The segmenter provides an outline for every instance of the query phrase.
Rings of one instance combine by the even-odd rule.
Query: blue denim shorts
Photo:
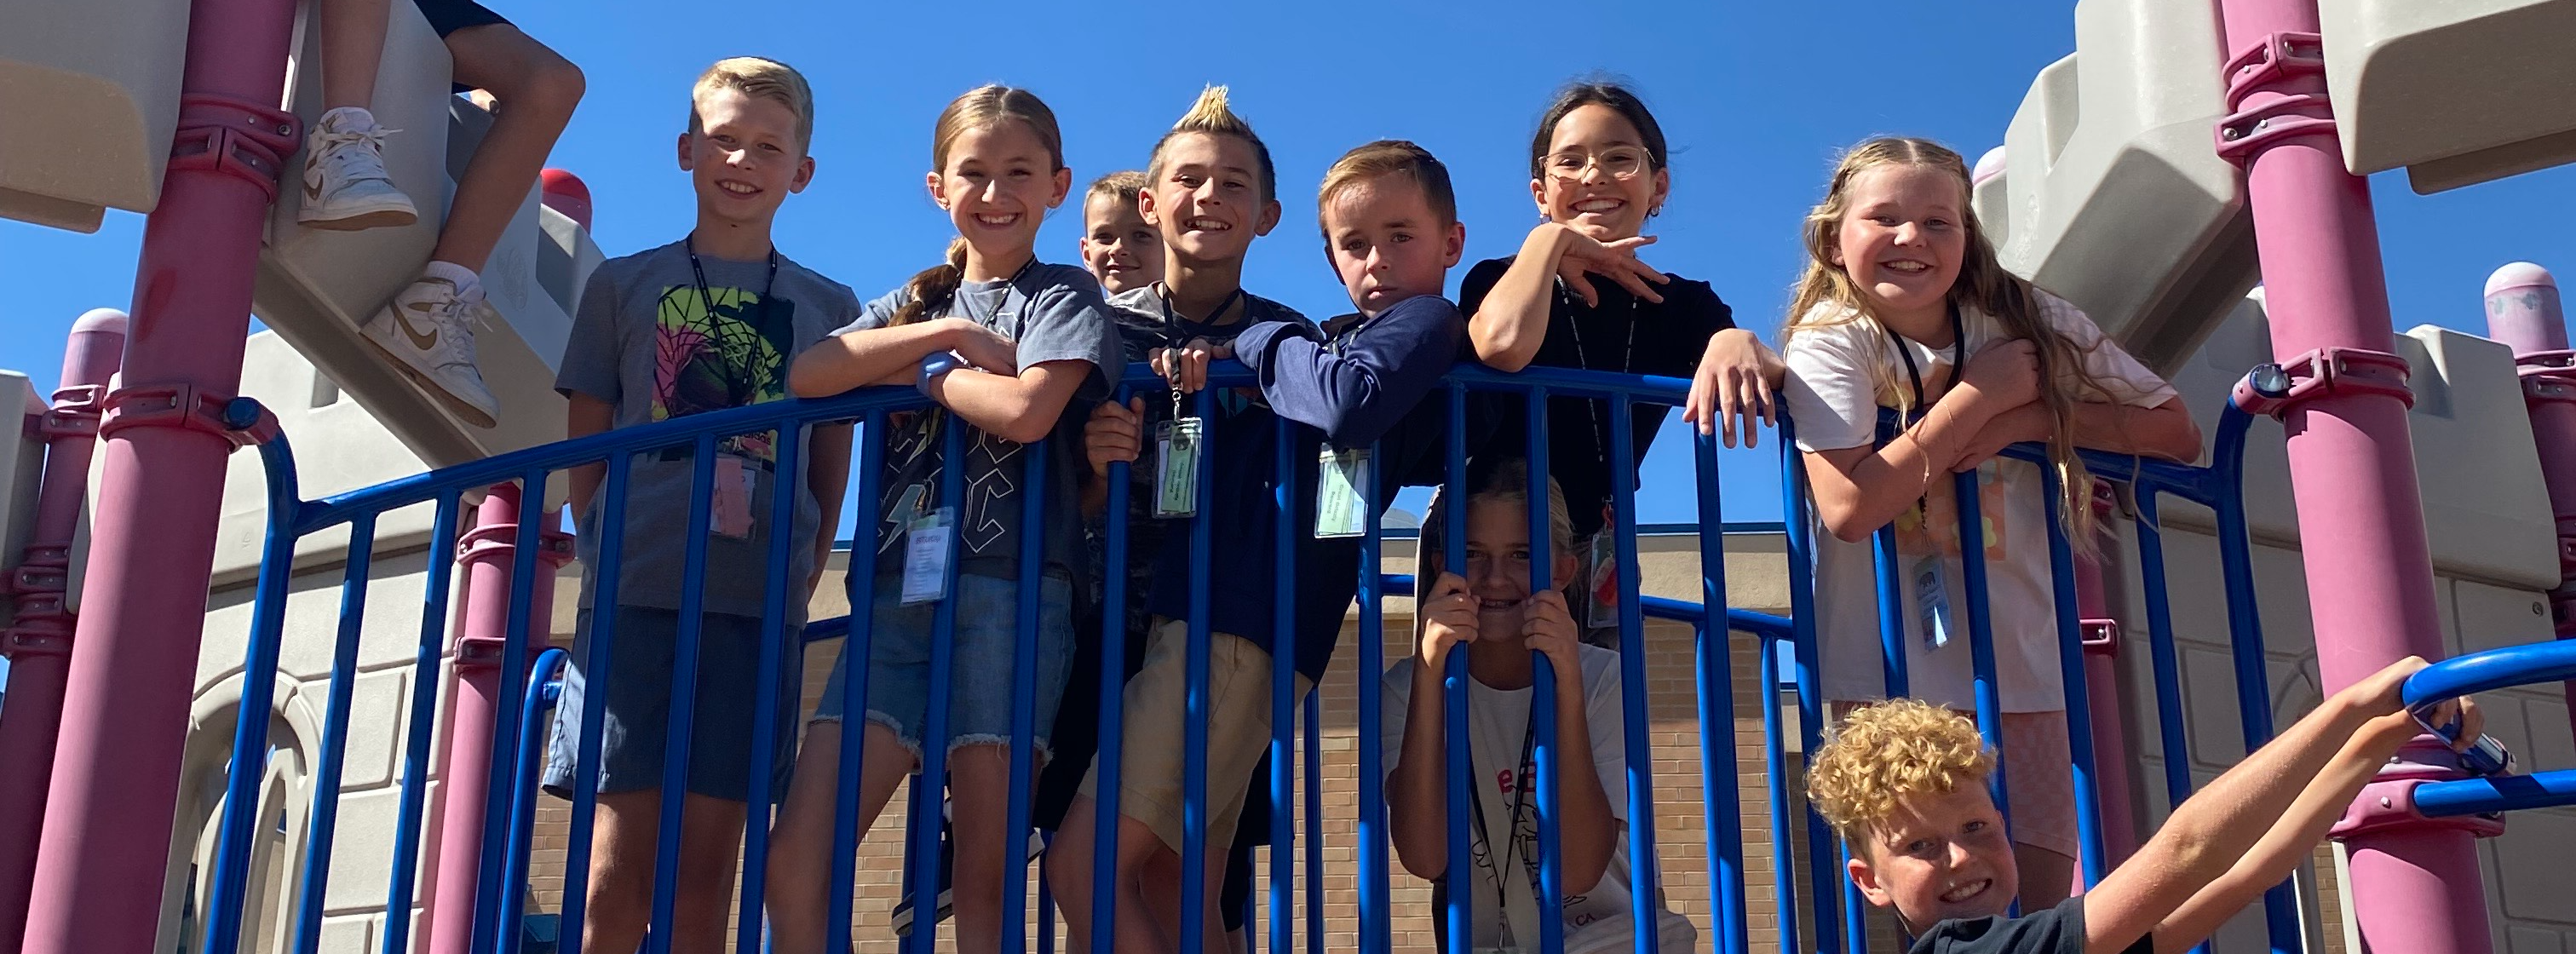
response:
[[[569,799],[573,789],[585,694],[596,691],[605,695],[598,792],[614,793],[657,789],[662,784],[675,666],[679,613],[663,609],[617,606],[607,674],[584,672],[595,613],[590,609],[578,613],[574,648],[557,708],[542,783],[547,792]],[[772,751],[765,767],[772,773],[770,798],[783,798],[796,738],[792,693],[783,690],[798,682],[796,653],[781,654],[779,680],[766,694],[757,689],[760,619],[709,612],[701,615],[699,663],[686,784],[688,792],[734,801],[746,801],[754,763],[751,742],[760,699],[769,699],[777,714]]]
[[[977,744],[1008,744],[1011,738],[1015,655],[1019,647],[1017,581],[964,573],[958,574],[949,699],[948,748]],[[875,582],[865,700],[868,720],[893,730],[916,758],[920,755],[928,709],[930,653],[936,604],[901,605],[899,577],[881,576]],[[1033,746],[1045,754],[1066,681],[1073,644],[1071,584],[1067,578],[1049,573],[1042,581],[1035,646]],[[850,662],[845,642],[812,720],[841,722]]]

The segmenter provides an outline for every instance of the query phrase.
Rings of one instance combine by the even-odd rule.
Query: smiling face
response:
[[[1664,157],[1651,155],[1638,128],[1614,108],[1592,102],[1567,112],[1557,123],[1540,164],[1540,174],[1530,182],[1534,199],[1548,220],[1570,227],[1593,239],[1606,242],[1638,236],[1650,212],[1659,209],[1669,191],[1669,173],[1659,165]]]
[[[1078,245],[1086,267],[1099,281],[1105,294],[1116,294],[1132,288],[1146,287],[1162,277],[1163,261],[1160,235],[1145,223],[1135,203],[1112,193],[1095,193],[1084,201],[1085,232]]]
[[[1251,144],[1235,136],[1194,132],[1177,134],[1164,143],[1153,165],[1154,173],[1138,198],[1142,219],[1156,228],[1172,259],[1193,267],[1242,259],[1252,239],[1271,230],[1281,216],[1277,201],[1261,194],[1257,152]]]
[[[770,221],[787,195],[804,190],[815,168],[796,137],[798,118],[792,109],[772,99],[752,97],[735,88],[720,87],[699,94],[694,103],[701,131],[681,133],[678,144],[680,168],[691,173],[700,215],[735,224],[764,225]]]
[[[1063,202],[1070,188],[1070,171],[1060,167],[1044,141],[1024,122],[1008,119],[960,131],[946,146],[943,167],[930,173],[925,180],[935,202],[949,214],[959,234],[988,259],[1031,248],[1045,213]]]
[[[1471,496],[1466,515],[1465,571],[1461,575],[1478,603],[1478,631],[1498,639],[1517,639],[1522,635],[1528,599],[1533,594],[1528,512],[1521,497]],[[1565,546],[1551,551],[1551,584],[1568,579],[1574,572],[1574,558]]]
[[[1948,296],[1959,275],[1967,245],[1965,193],[1955,175],[1925,164],[1885,163],[1855,173],[1847,184],[1845,212],[1836,223],[1836,237],[1828,252],[1832,264],[1845,269],[1855,287],[1868,297],[1872,312],[1890,327],[1913,338],[1940,334]]]
[[[1353,303],[1363,315],[1373,316],[1411,296],[1443,294],[1447,269],[1456,265],[1463,253],[1464,225],[1446,221],[1433,208],[1423,189],[1409,176],[1389,173],[1356,180],[1340,187],[1322,205],[1322,223],[1330,259]]]
[[[1944,920],[2004,915],[2018,892],[2018,871],[2002,819],[1981,779],[1940,794],[1909,793],[1898,798],[1893,812],[1868,833],[1864,854],[1849,861],[1849,877],[1874,906],[1894,906],[1912,931],[1919,933]]]

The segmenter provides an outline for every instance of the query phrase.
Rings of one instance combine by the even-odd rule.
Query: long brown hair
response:
[[[1795,288],[1782,343],[1804,331],[1859,321],[1878,322],[1864,293],[1843,267],[1833,264],[1831,254],[1838,244],[1840,223],[1847,212],[1849,183],[1862,172],[1888,164],[1933,168],[1958,181],[1966,251],[1947,299],[1957,309],[1981,311],[2001,325],[2007,337],[2029,340],[2035,345],[2040,401],[2050,417],[2049,457],[2060,480],[2060,519],[2078,551],[2093,546],[2095,519],[2091,503],[2091,480],[2073,444],[2073,407],[2087,400],[2109,401],[2109,392],[2083,366],[2084,350],[2049,323],[2039,307],[2039,289],[2003,268],[1968,199],[1972,188],[1969,168],[1961,154],[1926,138],[1877,136],[1845,151],[1831,177],[1826,195],[1804,219],[1803,240],[1811,259]],[[1901,412],[1909,398],[1897,388]]]
[[[944,171],[954,141],[969,130],[988,129],[1008,120],[1024,123],[1049,151],[1053,171],[1064,170],[1061,132],[1052,110],[1034,94],[1024,89],[990,84],[973,89],[955,99],[940,113],[934,127],[933,171]],[[968,248],[962,235],[949,242],[943,263],[917,273],[903,286],[908,299],[889,320],[889,326],[899,326],[922,319],[935,308],[944,307],[962,283]]]

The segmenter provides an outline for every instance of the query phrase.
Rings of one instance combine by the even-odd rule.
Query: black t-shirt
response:
[[[2083,898],[2079,895],[2047,910],[2013,920],[1999,916],[1942,921],[1910,947],[1910,954],[2087,954]],[[2152,934],[2127,947],[2121,954],[2152,954],[2155,948]]]
[[[1606,278],[1591,280],[1600,304],[1588,307],[1564,289],[1556,291],[1546,333],[1531,365],[1686,378],[1693,377],[1714,333],[1735,327],[1730,310],[1708,283],[1675,277],[1657,288],[1663,303],[1644,301]],[[1550,397],[1549,470],[1565,492],[1577,536],[1588,536],[1603,525],[1614,470],[1632,481],[1670,408],[1659,404],[1633,404],[1633,460],[1614,467],[1608,453],[1610,402],[1595,399]],[[1475,450],[1519,456],[1526,447],[1524,405],[1509,399],[1491,402],[1501,418],[1488,441]],[[1462,281],[1460,293],[1461,310],[1472,316],[1514,260],[1510,256],[1478,262]]]

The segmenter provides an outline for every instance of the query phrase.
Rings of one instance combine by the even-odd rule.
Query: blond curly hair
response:
[[[1940,795],[1958,790],[1961,785],[1983,785],[1996,764],[1972,720],[1954,711],[1914,699],[1898,699],[1854,709],[1833,729],[1815,755],[1807,777],[1808,800],[1845,840],[1857,845],[1895,814],[1899,799],[1909,795]]]

